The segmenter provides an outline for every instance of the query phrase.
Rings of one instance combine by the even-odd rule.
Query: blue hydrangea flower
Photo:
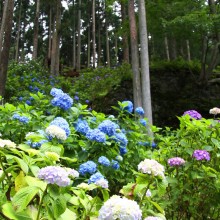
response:
[[[15,114],[11,117],[14,119],[16,119],[25,124],[27,124],[29,122],[29,118],[25,116],[20,116],[19,114]]]
[[[89,104],[89,100],[85,100],[86,103]]]
[[[86,120],[78,119],[75,126],[76,131],[79,131],[77,132],[84,134],[82,135],[86,135],[86,134],[90,129],[90,128]]]
[[[121,154],[122,156],[126,154],[127,152],[127,148],[125,147],[121,147],[119,148],[120,152],[120,156]]]
[[[119,161],[113,160],[112,159],[111,164],[112,168],[116,170],[118,170],[120,167],[119,163],[117,162]]]
[[[95,183],[99,180],[102,179],[104,179],[104,176],[99,172],[97,172],[91,176],[88,181],[88,184]]]
[[[119,125],[115,123],[110,120],[105,120],[99,124],[98,129],[109,136],[113,136],[115,133],[117,128],[118,130],[119,126]]]
[[[61,109],[68,110],[70,107],[71,109],[72,103],[73,105],[73,100],[68,94],[64,93],[61,89],[57,89],[53,88],[50,93],[50,94],[55,97],[51,100],[51,104],[54,106],[60,107]]]
[[[135,109],[135,113],[141,116],[145,115],[144,114],[144,109],[142,107],[138,107]]]
[[[104,156],[102,156],[98,158],[98,162],[102,165],[107,167],[110,166],[110,162],[108,158]]]
[[[74,98],[77,102],[79,99],[80,98],[76,95],[75,94]]]
[[[115,135],[114,140],[119,143],[121,147],[126,147],[128,143],[128,141],[126,135],[123,133],[115,133]]]
[[[18,98],[19,101],[22,101],[23,99],[22,95],[21,97]]]
[[[30,106],[32,104],[30,100],[26,100],[26,104]]]
[[[122,109],[130,113],[134,112],[133,111],[133,103],[130,101],[123,101],[122,104],[126,104],[126,106]]]
[[[79,169],[79,173],[82,175],[85,175],[87,173],[92,174],[96,172],[97,166],[93,161],[88,161],[80,165]]]
[[[141,119],[139,120],[142,125],[145,126],[147,125],[147,123],[145,119]]]
[[[102,143],[106,141],[105,133],[102,132],[98,129],[91,129],[87,132],[86,136],[87,138],[93,141],[96,141]]]
[[[151,148],[156,148],[157,146],[158,145],[154,142],[152,142],[151,146],[153,147]]]
[[[69,136],[70,134],[70,128],[68,123],[64,118],[60,117],[56,117],[50,124],[51,125],[55,125],[61,128],[66,132],[66,136]]]

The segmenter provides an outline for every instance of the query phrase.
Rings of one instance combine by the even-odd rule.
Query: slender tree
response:
[[[153,123],[152,116],[151,98],[150,81],[149,63],[148,44],[148,39],[147,28],[146,17],[145,2],[144,0],[140,0],[138,1],[139,5],[139,31],[140,35],[141,53],[141,72],[142,92],[142,105],[144,109],[145,113],[145,117],[147,117],[149,121],[150,125],[151,124]]]
[[[76,66],[77,70],[80,70],[81,66],[81,0],[79,0],[78,5],[79,3],[78,16],[78,22],[77,35],[78,33],[77,38],[77,64]]]
[[[93,53],[93,68],[95,68],[96,62],[96,35],[95,30],[96,32],[96,27],[95,12],[95,0],[93,0],[92,3],[92,37]]]

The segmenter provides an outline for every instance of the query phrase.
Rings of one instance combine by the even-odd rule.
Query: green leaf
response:
[[[17,192],[13,198],[12,203],[13,201],[13,204],[16,208],[17,212],[24,210],[30,202],[35,196],[38,193],[39,189],[38,187],[34,186],[28,186],[26,187],[25,187],[21,189]]]
[[[18,191],[25,186],[27,186],[27,181],[26,183],[24,172],[22,171],[21,170],[19,174],[15,179],[15,191],[17,192]]]
[[[77,220],[78,218],[75,212],[74,212],[67,208],[65,211],[57,220],[68,220],[66,219],[71,220],[69,219],[73,220]]]
[[[13,157],[20,167],[24,172],[25,173],[27,174],[29,169],[27,164],[21,159],[17,157]]]
[[[58,145],[54,146],[56,145],[52,145],[49,143],[44,143],[41,147],[41,149],[40,147],[41,152],[49,152],[47,151],[52,152],[54,152],[61,156],[63,155],[64,149],[62,145]]]
[[[21,213],[15,212],[15,210],[13,208],[11,203],[5,203],[2,207],[2,213],[8,218],[12,220],[34,220],[28,216],[25,212],[19,212]]]
[[[153,204],[158,211],[162,214],[164,215],[165,213],[163,209],[161,208],[159,204],[150,200],[149,200],[151,204]]]
[[[39,188],[43,191],[46,189],[47,183],[41,180],[40,180],[37,178],[30,176],[26,176],[25,179],[27,183],[29,186],[33,186]]]
[[[102,189],[101,191],[103,196],[104,202],[108,200],[109,198],[109,194],[107,190]]]
[[[57,219],[57,218],[65,212],[66,208],[66,201],[64,196],[61,195],[52,202],[53,210],[54,217]]]
[[[216,138],[211,138],[212,143],[215,145],[216,145],[217,148],[220,148],[220,144],[219,140],[215,139]]]

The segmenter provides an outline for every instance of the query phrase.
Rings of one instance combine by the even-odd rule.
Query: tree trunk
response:
[[[95,19],[95,0],[93,0],[92,3],[92,37],[93,53],[93,68],[95,68],[96,60],[96,43],[95,28],[95,22],[96,24]]]
[[[142,106],[141,84],[141,81],[139,69],[139,60],[138,47],[137,30],[135,17],[134,4],[134,0],[129,0],[128,3],[129,24],[130,26],[130,34],[131,52],[131,60],[133,75],[133,92],[134,106],[135,108],[141,106]]]
[[[18,23],[18,27],[16,40],[16,44],[15,53],[16,51],[15,56],[15,61],[18,62],[19,56],[19,46],[20,36],[21,22],[21,18],[22,4],[22,0],[20,3],[19,14]]]
[[[54,75],[59,75],[59,49],[60,35],[61,17],[61,0],[57,0],[56,5],[56,17],[54,25],[52,44],[51,59],[51,74]]]
[[[118,62],[118,40],[116,32],[114,38],[115,36],[115,64],[119,63]]]
[[[49,18],[49,22],[48,37],[48,48],[47,63],[47,67],[50,68],[51,61],[51,57],[52,43],[52,9],[50,5]]]
[[[164,41],[166,54],[167,61],[171,61],[170,60],[169,48],[168,39],[166,35],[165,35]]]
[[[78,31],[77,42],[77,61],[76,68],[79,72],[80,71],[81,65],[81,32],[80,34],[81,28],[81,0],[79,0],[79,4],[78,15],[78,26],[77,33]]]
[[[145,0],[140,0],[138,1],[139,5],[139,31],[140,35],[141,53],[141,73],[142,93],[142,105],[145,112],[144,116],[148,118],[150,124],[152,124],[153,123],[152,116],[151,97],[150,80],[149,61],[148,46],[147,24],[146,21]]]
[[[72,32],[73,40],[73,44],[72,53],[73,55],[72,54],[73,58],[72,62],[73,70],[77,69],[76,68],[76,28],[75,19],[74,19],[73,24],[73,34]],[[73,0],[73,17],[75,18],[76,14],[75,13],[75,1]]]
[[[36,13],[34,23],[34,30],[33,45],[33,52],[32,59],[37,59],[38,45],[38,38],[39,22],[39,16],[40,4],[40,0],[36,0]]]
[[[123,49],[123,61],[129,63],[129,49],[128,34],[124,32],[123,33],[122,37]],[[125,24],[127,16],[126,10],[126,6],[124,2],[122,0],[121,2],[121,7],[122,23],[122,27]]]
[[[176,43],[176,39],[174,38],[172,38],[171,47],[171,56],[172,60],[176,60],[177,58],[177,50],[176,45],[177,47]]]
[[[90,44],[91,38],[91,31],[90,24],[89,22],[88,31],[88,40],[87,55],[87,67],[89,68],[90,67],[91,57],[91,42]]]
[[[1,48],[2,49],[0,55],[1,53],[0,62],[0,96],[4,96],[5,94],[5,86],[7,77],[7,73],[8,65],[9,55],[11,40],[12,23],[13,19],[14,0],[6,0],[5,3],[6,10],[4,7],[4,12],[3,17],[5,17],[5,24],[8,24],[6,25],[2,24],[4,28],[1,27],[2,35],[4,40]]]
[[[191,61],[191,57],[190,48],[189,40],[186,40],[187,52],[187,60],[190,61]]]

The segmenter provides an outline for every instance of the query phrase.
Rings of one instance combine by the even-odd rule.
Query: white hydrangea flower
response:
[[[114,195],[110,198],[110,199],[106,201],[99,211],[99,214],[98,219],[101,220],[114,220],[118,219],[123,220],[141,220],[142,216],[142,212],[139,206],[135,201],[127,199],[128,198],[121,198],[120,196]]]
[[[99,179],[99,180],[95,182],[95,184],[102,187],[103,188],[107,189],[108,187],[108,181],[105,179]]]
[[[2,148],[6,146],[10,148],[16,148],[16,144],[13,142],[9,140],[6,140],[0,139],[0,147],[2,147]]]
[[[70,176],[73,178],[75,178],[79,177],[79,172],[73,169],[69,168],[65,168],[69,175]]]
[[[210,115],[211,114],[215,115],[220,114],[220,108],[215,107],[209,110]]]
[[[57,137],[55,138],[62,140],[63,140],[63,141],[67,139],[66,133],[65,130],[64,130],[61,128],[55,125],[51,125],[47,127],[46,130],[47,135],[48,135],[53,138]]]
[[[154,176],[162,176],[160,177],[164,178],[164,174],[165,170],[164,171],[164,166],[163,166],[155,160],[153,159],[145,159],[144,161],[140,162],[138,166],[138,170],[143,173],[150,174],[152,174]]]
[[[150,190],[149,188],[146,193],[147,198],[148,197],[151,197],[152,195],[151,191]]]

